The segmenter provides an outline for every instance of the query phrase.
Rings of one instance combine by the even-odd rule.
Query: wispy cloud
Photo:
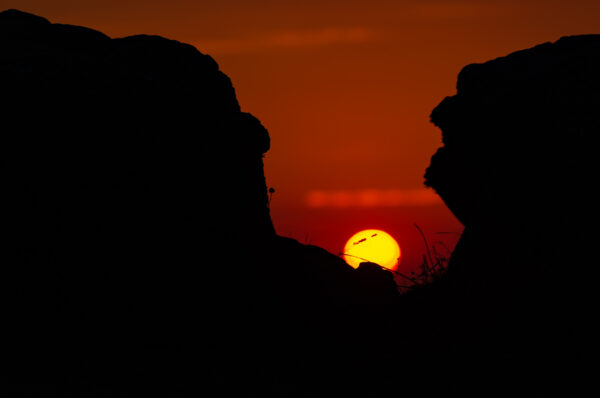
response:
[[[369,42],[375,39],[377,35],[373,30],[360,27],[352,28],[325,28],[313,30],[278,31],[254,36],[244,37],[203,40],[196,40],[194,44],[200,51],[212,54],[224,55],[229,54],[247,53],[268,50],[279,49],[319,47],[337,44],[349,44]]]
[[[472,1],[460,1],[450,2],[437,0],[428,2],[418,2],[407,7],[407,12],[414,17],[429,20],[437,20],[460,19],[484,17],[497,16],[505,13],[506,4],[499,2],[490,2],[484,3]]]
[[[435,192],[429,189],[394,189],[384,190],[369,189],[365,190],[312,190],[307,193],[306,198],[306,205],[313,208],[322,208],[379,207],[428,206],[442,203],[441,200]]]

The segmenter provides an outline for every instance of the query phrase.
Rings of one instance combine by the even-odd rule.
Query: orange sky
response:
[[[277,233],[322,246],[337,254],[348,237],[362,228],[384,229],[396,237],[402,246],[405,270],[416,266],[424,247],[413,224],[418,223],[433,241],[442,240],[452,246],[462,228],[446,208],[427,193],[421,192],[424,171],[441,140],[439,130],[429,123],[429,113],[445,96],[454,94],[457,73],[467,63],[481,62],[566,35],[600,32],[600,1],[512,0],[475,1],[429,0],[309,0],[297,1],[275,0],[166,0],[0,0],[0,9],[15,8],[41,15],[53,21],[93,27],[113,37],[144,33],[161,35],[195,45],[202,52],[211,54],[233,81],[242,109],[256,115],[270,132],[273,146],[265,159],[267,184],[276,189],[271,208]]]

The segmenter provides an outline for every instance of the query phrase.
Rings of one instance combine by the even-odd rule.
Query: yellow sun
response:
[[[373,229],[369,229],[358,232],[351,237],[346,244],[343,252],[345,261],[354,268],[358,268],[361,262],[371,262],[392,270],[397,270],[398,265],[401,255],[401,251],[399,245],[393,237],[384,231]]]

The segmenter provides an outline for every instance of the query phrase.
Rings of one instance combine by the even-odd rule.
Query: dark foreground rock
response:
[[[451,297],[453,313],[466,322],[455,331],[456,339],[464,339],[471,351],[490,352],[513,363],[528,363],[532,371],[553,369],[540,385],[552,385],[575,369],[582,375],[586,373],[582,364],[590,355],[594,340],[591,325],[596,293],[595,239],[597,224],[597,170],[600,97],[600,35],[566,37],[484,63],[466,66],[459,74],[456,95],[444,99],[432,112],[430,120],[442,130],[444,146],[434,155],[425,176],[426,184],[434,188],[466,228],[452,256],[442,293],[440,288],[436,293]],[[475,338],[464,330],[469,325],[474,329],[480,329]]]
[[[324,250],[276,236],[270,217],[262,157],[269,148],[269,134],[256,118],[240,110],[232,84],[213,59],[189,45],[155,36],[137,36],[115,39],[83,27],[55,24],[37,16],[12,10],[0,13],[0,254],[6,298],[3,358],[15,393],[52,396],[184,396],[269,393],[273,388],[299,392],[320,386],[351,385],[342,375],[383,344],[371,342],[368,330],[390,319],[388,314],[398,295],[385,272],[369,272],[367,278]],[[384,282],[386,290],[371,288]]]

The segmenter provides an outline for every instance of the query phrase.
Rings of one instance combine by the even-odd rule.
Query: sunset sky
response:
[[[144,33],[164,36],[195,45],[201,52],[210,54],[233,81],[242,109],[255,115],[270,132],[272,145],[264,160],[267,185],[276,189],[270,209],[277,233],[324,247],[337,255],[348,238],[360,229],[375,228],[390,232],[402,246],[403,260],[399,270],[414,269],[425,249],[413,223],[418,223],[432,241],[442,240],[452,247],[463,228],[434,194],[423,189],[423,174],[433,153],[441,144],[441,132],[428,122],[430,111],[446,96],[454,94],[457,74],[468,63],[481,62],[566,35],[600,33],[600,1],[514,0],[475,1],[431,0],[277,0],[85,0],[0,0],[0,10],[15,8],[43,16],[54,22],[88,26],[115,37]]]

